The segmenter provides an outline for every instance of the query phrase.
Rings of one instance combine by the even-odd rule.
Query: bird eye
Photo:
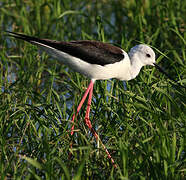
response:
[[[146,57],[150,58],[152,56],[150,54],[146,54]]]

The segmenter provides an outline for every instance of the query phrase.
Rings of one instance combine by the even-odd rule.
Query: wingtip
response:
[[[4,30],[5,34],[6,32],[8,36],[18,37],[19,36],[23,36],[23,34],[18,33],[6,30]]]
[[[33,41],[31,40],[35,40],[38,38],[33,37],[23,34],[10,31],[7,30],[3,31],[7,33],[7,36],[13,37],[19,39],[29,42]]]

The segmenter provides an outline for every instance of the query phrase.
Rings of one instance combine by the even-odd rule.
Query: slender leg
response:
[[[92,84],[90,88],[88,101],[86,113],[85,118],[85,122],[89,129],[91,130],[92,128],[91,122],[89,118],[90,111],[92,98],[93,92],[93,85],[95,84]]]
[[[93,85],[94,81],[91,80],[88,87],[83,96],[83,97],[80,102],[77,108],[77,109],[76,113],[74,113],[71,121],[73,125],[72,124],[71,131],[71,137],[74,133],[74,121],[82,106],[84,102],[85,101],[88,94],[90,90]],[[71,159],[71,155],[73,154],[69,153],[69,159]],[[70,148],[72,148],[72,141],[70,144]]]
[[[85,122],[88,127],[96,139],[96,140],[101,142],[101,144],[106,152],[106,153],[108,157],[111,161],[114,167],[117,168],[117,166],[114,161],[114,160],[110,154],[106,147],[102,142],[99,136],[96,131],[92,128],[92,125],[90,120],[89,117],[91,104],[93,92],[93,85],[95,84],[92,84],[90,88],[89,96],[88,101],[86,113],[85,118]]]
[[[91,81],[87,89],[84,94],[82,99],[79,105],[78,106],[76,113],[74,113],[71,121],[73,124],[71,128],[71,135],[73,135],[74,131],[74,122],[75,118],[79,112],[88,94],[90,90],[93,85],[94,81],[91,80]]]
[[[100,141],[104,149],[105,150],[108,157],[111,161],[114,167],[117,168],[117,166],[114,161],[114,160],[111,156],[105,145],[104,145],[99,137],[99,136],[96,131],[92,128],[92,126],[91,122],[89,118],[90,111],[92,98],[93,93],[93,89],[94,81],[91,80],[91,81],[81,101],[79,105],[78,104],[77,112],[73,115],[71,123],[72,122],[73,124],[75,119],[75,118],[79,112],[88,94],[89,94],[88,102],[87,107],[85,118],[85,122],[88,127],[96,139],[96,140]],[[73,125],[71,129],[71,135],[73,135],[74,131],[73,132],[74,128],[74,123]],[[69,154],[69,158],[70,160],[71,153]],[[70,146],[72,149],[72,144]]]

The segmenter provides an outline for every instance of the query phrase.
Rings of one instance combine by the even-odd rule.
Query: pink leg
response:
[[[114,167],[117,168],[117,166],[114,161],[114,160],[111,156],[105,145],[104,145],[100,139],[98,134],[97,133],[92,127],[91,121],[90,121],[89,117],[91,104],[93,92],[93,85],[94,85],[92,82],[92,86],[91,84],[89,95],[87,107],[85,118],[85,122],[88,127],[96,139],[97,141],[98,139],[101,143],[104,149],[105,150],[108,157],[111,161]]]
[[[85,118],[85,122],[89,129],[90,129],[91,131],[92,127],[89,117],[91,105],[92,98],[93,92],[93,85],[95,84],[92,84],[90,88],[89,96],[88,101],[86,113]]]
[[[91,122],[89,118],[91,104],[93,92],[93,89],[94,81],[91,80],[91,81],[81,101],[77,109],[77,110],[76,114],[73,115],[72,120],[71,122],[74,123],[75,118],[79,112],[89,92],[89,95],[87,107],[85,118],[85,122],[88,127],[96,139],[100,141],[104,149],[105,150],[108,157],[111,161],[114,167],[117,168],[117,166],[114,161],[114,160],[111,156],[109,152],[105,146],[100,139],[98,134],[97,133],[92,127]],[[74,131],[73,132],[74,128],[74,124],[71,129],[71,135],[73,135]],[[70,159],[71,154],[70,152],[69,159]],[[72,144],[70,146],[72,149]]]
[[[83,97],[80,102],[77,109],[76,113],[74,113],[71,121],[73,125],[72,124],[71,131],[71,137],[74,133],[74,121],[82,106],[90,90],[93,85],[94,81],[91,80],[88,87],[83,96]],[[73,154],[69,153],[69,159],[71,159],[71,155]],[[72,147],[72,142],[70,145],[71,149]]]
[[[93,86],[94,81],[93,83],[92,79],[86,91],[85,92],[83,97],[79,105],[78,106],[76,113],[74,113],[71,121],[73,124],[72,128],[71,129],[71,135],[73,135],[74,131],[74,122],[75,118],[79,112],[88,94],[90,90]]]

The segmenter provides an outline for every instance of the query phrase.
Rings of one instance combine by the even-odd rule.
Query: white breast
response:
[[[42,43],[42,47],[39,47],[49,53],[52,57],[56,58],[59,62],[68,66],[75,71],[80,73],[92,79],[99,80],[103,80],[107,79],[116,78],[122,80],[128,80],[130,79],[130,75],[128,70],[130,66],[130,61],[128,56],[126,52],[123,51],[124,55],[124,59],[119,62],[114,63],[112,64],[108,64],[104,66],[99,65],[95,64],[91,64],[84,61],[78,58],[72,56],[68,54],[50,47],[48,46],[43,47],[43,45]],[[37,45],[39,45],[38,42]]]

